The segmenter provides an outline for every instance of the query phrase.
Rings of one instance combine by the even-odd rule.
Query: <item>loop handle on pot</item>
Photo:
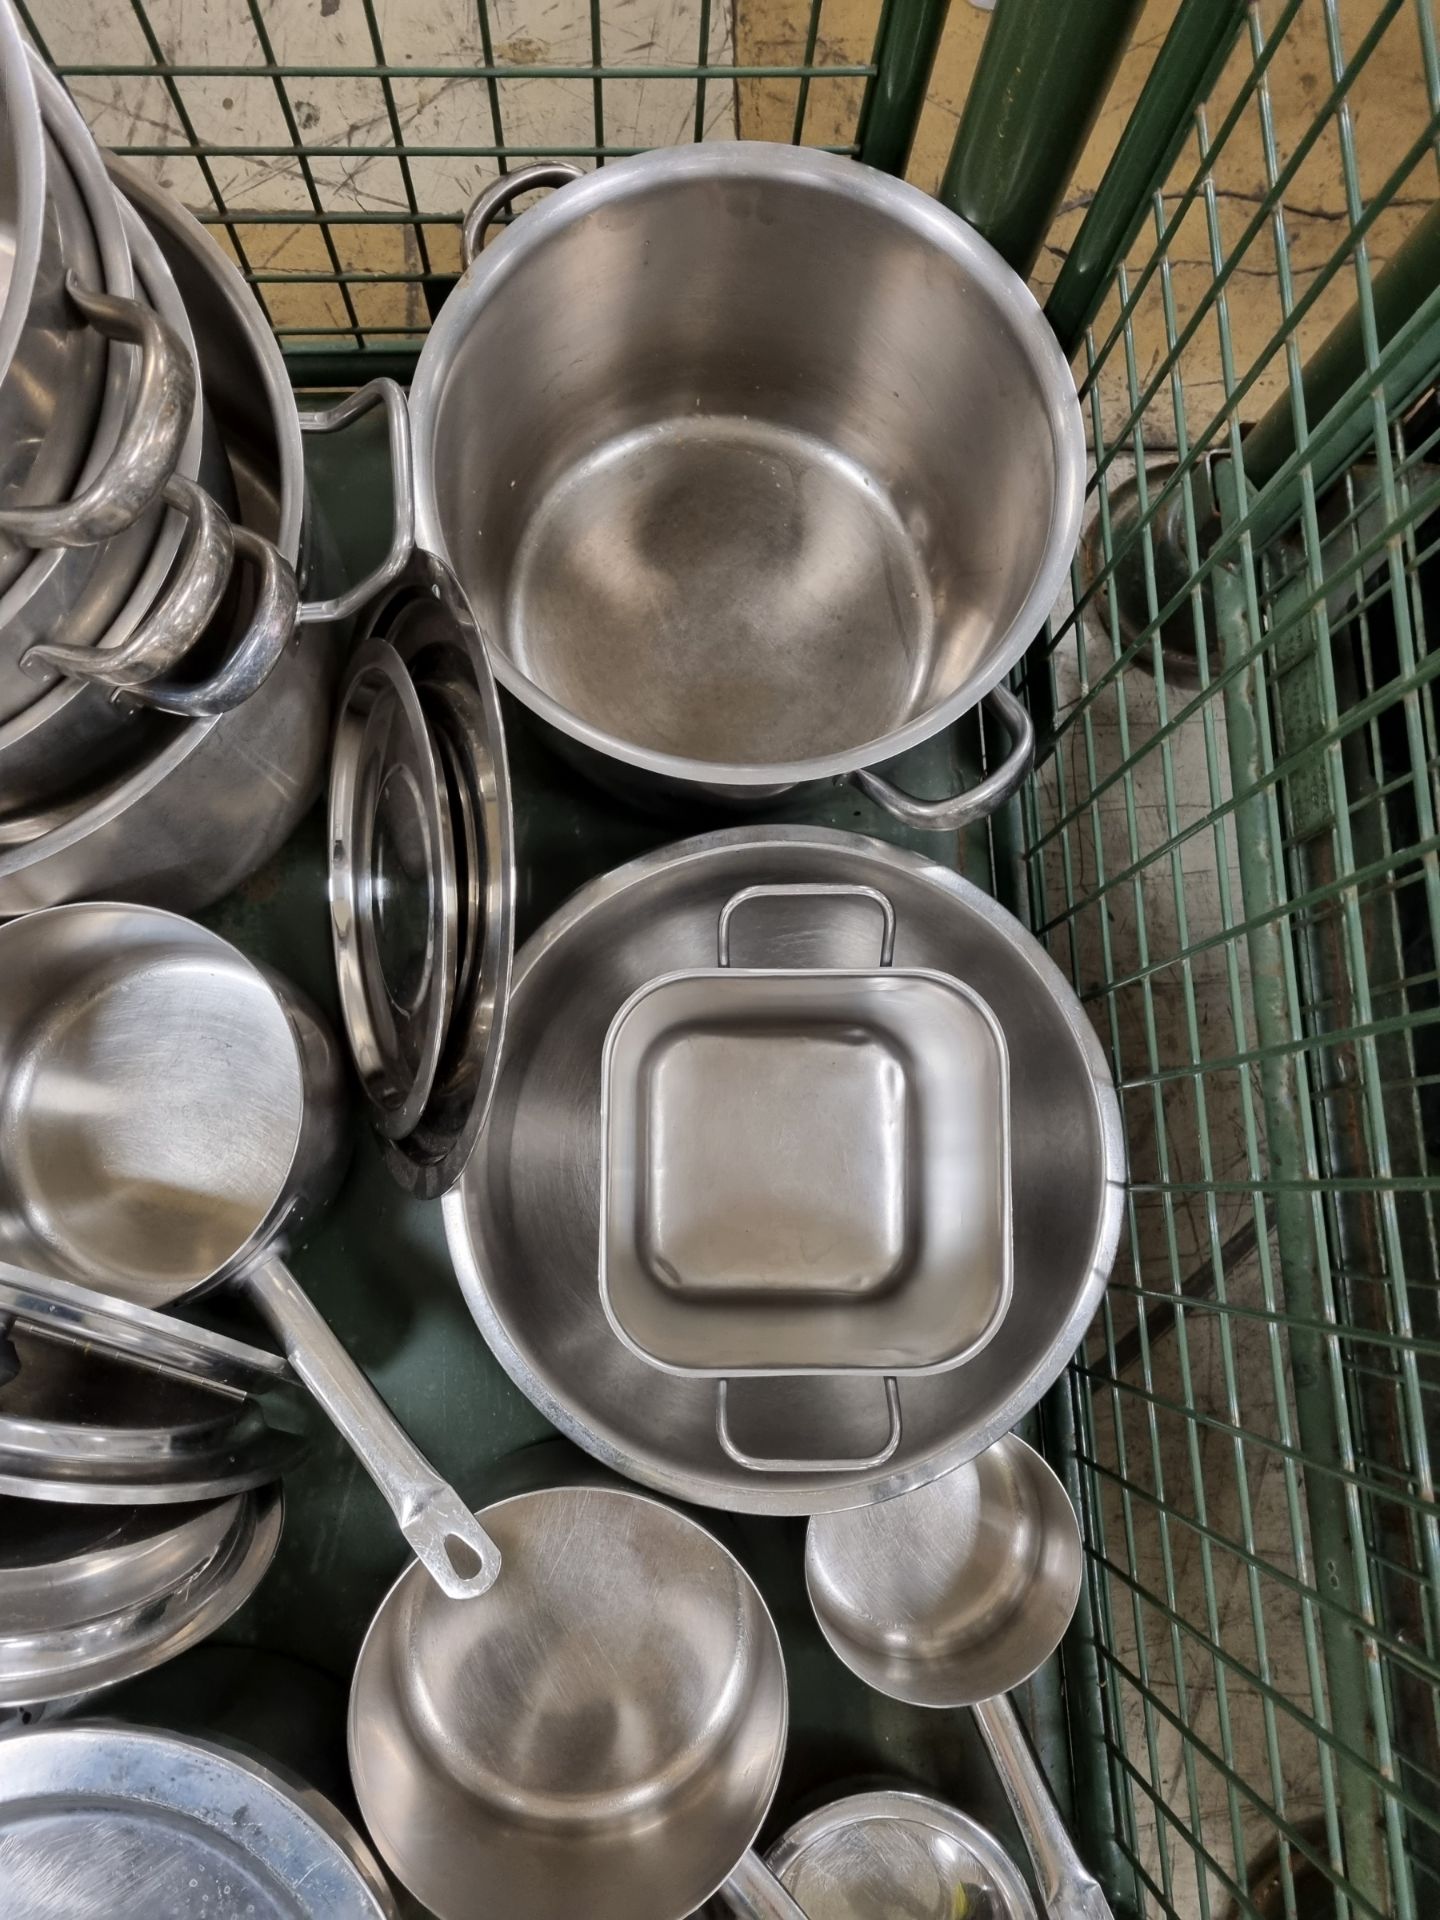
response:
[[[895,909],[888,897],[875,887],[863,884],[805,883],[759,883],[739,890],[727,901],[720,914],[717,941],[718,963],[721,968],[730,966],[730,923],[736,911],[747,902],[766,897],[799,898],[808,897],[865,899],[877,904],[883,919],[880,958],[881,968],[892,966],[896,927]]]
[[[78,646],[48,642],[33,644],[22,657],[22,667],[43,666],[53,668],[73,679],[96,681],[115,689],[134,688],[173,668],[200,636],[219,605],[234,563],[235,544],[230,519],[201,487],[177,473],[167,483],[161,498],[190,521],[181,558],[161,595],[126,640],[116,647]]]
[[[889,1423],[887,1442],[880,1450],[866,1457],[854,1458],[825,1457],[815,1458],[788,1458],[751,1455],[736,1443],[730,1429],[728,1411],[728,1379],[717,1381],[716,1422],[717,1438],[726,1455],[739,1466],[751,1471],[773,1473],[831,1473],[866,1471],[883,1465],[897,1452],[902,1436],[902,1418],[898,1384],[894,1375],[886,1375],[884,1380]]]
[[[1008,690],[997,686],[984,699],[989,712],[1004,728],[1013,743],[1005,759],[977,784],[958,796],[929,803],[905,794],[873,771],[861,767],[845,777],[902,823],[913,828],[956,832],[989,816],[1014,795],[1033,769],[1035,746],[1034,726],[1026,709]]]
[[[116,693],[116,703],[144,705],[187,718],[213,718],[244,704],[268,679],[295,633],[299,608],[299,590],[293,569],[270,541],[244,527],[231,529],[236,553],[255,564],[260,574],[250,626],[226,663],[208,680],[195,684],[159,678]]]
[[[466,1599],[486,1594],[500,1572],[500,1552],[480,1523],[409,1438],[278,1256],[269,1252],[245,1270],[241,1282],[254,1305],[280,1341],[290,1365],[355,1452],[393,1512],[407,1541],[440,1589],[451,1599]]]
[[[0,532],[34,548],[93,546],[131,527],[157,500],[176,469],[195,406],[197,381],[192,357],[184,342],[142,301],[85,289],[71,272],[66,279],[66,292],[85,318],[106,339],[139,347],[141,359],[126,418],[107,463],[81,493],[55,505],[21,506],[0,511]]]
[[[548,187],[557,188],[582,178],[584,170],[570,161],[543,161],[501,176],[480,192],[472,203],[462,222],[462,260],[467,268],[481,252],[486,234],[496,217],[524,193]]]
[[[338,595],[322,600],[306,601],[299,607],[299,624],[327,624],[349,619],[401,573],[415,546],[415,509],[412,454],[408,410],[404,393],[393,380],[377,379],[328,409],[299,412],[301,433],[328,434],[342,429],[380,405],[386,409],[389,432],[389,451],[394,505],[391,544],[383,562],[368,575]]]
[[[1113,1920],[1113,1912],[1099,1884],[1081,1862],[1007,1694],[974,1704],[976,1721],[1029,1854],[1040,1887],[1045,1914],[1053,1920]]]

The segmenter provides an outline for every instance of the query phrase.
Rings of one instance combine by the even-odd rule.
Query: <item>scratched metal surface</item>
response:
[[[567,1450],[504,1375],[470,1319],[450,1268],[438,1205],[411,1201],[388,1179],[369,1135],[359,1125],[353,1167],[336,1205],[296,1256],[295,1269],[348,1347],[417,1439],[465,1497],[478,1505],[527,1483],[517,1451],[549,1437],[562,1472]],[[773,1838],[801,1812],[858,1785],[904,1781],[948,1799],[1018,1846],[966,1713],[924,1713],[872,1695],[836,1663],[811,1623],[802,1577],[803,1522],[711,1517],[711,1522],[756,1576],[781,1629],[791,1690],[791,1731],[786,1769],[764,1837]],[[226,1627],[222,1641],[295,1658],[339,1681],[347,1680],[366,1624],[407,1555],[381,1499],[336,1436],[326,1431],[303,1466],[286,1480],[286,1528],[274,1565],[252,1602]],[[506,709],[519,840],[519,936],[522,940],[585,879],[657,845],[717,824],[714,814],[648,816],[611,803],[553,757],[512,704]],[[335,1014],[324,878],[322,822],[317,811],[268,869],[206,917],[246,951],[281,968]],[[359,427],[340,440],[307,447],[313,494],[352,566],[374,548],[388,522],[381,433]],[[858,794],[837,787],[790,817],[881,834],[955,862],[982,885],[993,885],[990,848],[983,834],[959,847],[950,836],[915,836],[893,827]],[[969,753],[948,740],[912,755],[900,770],[916,792],[940,791]],[[1058,1686],[1043,1681],[1030,1690],[1043,1754],[1060,1755]],[[323,1726],[292,1731],[309,1741],[343,1739],[337,1694]],[[164,1680],[164,1718],[183,1713],[184,1687]],[[126,1694],[126,1711],[147,1712],[142,1687]]]

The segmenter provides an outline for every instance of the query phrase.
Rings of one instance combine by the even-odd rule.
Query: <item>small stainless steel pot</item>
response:
[[[1112,1920],[1102,1888],[1080,1861],[1008,1697],[1053,1654],[1073,1616],[1082,1580],[1083,1552],[1078,1520],[1062,1485],[1041,1456],[1011,1433],[958,1471],[892,1503],[812,1518],[806,1534],[806,1577],[812,1606],[822,1634],[842,1662],[879,1693],[920,1707],[971,1707],[1036,1870],[1046,1913],[1054,1920]]]
[[[1079,535],[1085,459],[1080,409],[1065,359],[1027,287],[966,223],[905,182],[817,151],[746,141],[659,149],[588,173],[556,163],[508,175],[477,203],[466,223],[467,270],[426,340],[411,391],[420,543],[450,561],[472,602],[498,677],[579,755],[599,755],[626,786],[753,804],[807,781],[850,778],[912,825],[951,829],[993,808],[1024,778],[1034,750],[1029,720],[1000,684],[1053,608]],[[987,783],[955,801],[917,803],[870,770],[947,726],[986,696],[1014,744]],[[481,252],[484,227],[518,193],[570,181]]]
[[[318,1012],[293,988],[196,923],[149,908],[85,903],[30,915],[0,927],[0,1107],[7,1119],[0,1151],[0,1251],[15,1260],[145,1305],[162,1306],[235,1280],[280,1340],[291,1366],[352,1447],[390,1505],[402,1532],[448,1597],[485,1593],[499,1566],[488,1535],[405,1434],[289,1273],[283,1252],[311,1216],[330,1202],[350,1154],[340,1051]]]

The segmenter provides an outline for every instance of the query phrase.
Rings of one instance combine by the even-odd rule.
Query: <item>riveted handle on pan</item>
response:
[[[142,301],[85,289],[72,273],[66,279],[66,294],[94,328],[109,340],[139,347],[141,363],[126,417],[107,462],[79,494],[60,504],[13,507],[0,512],[0,532],[34,548],[94,546],[131,526],[154,504],[175,471],[194,411],[197,373],[185,343]]]
[[[487,231],[499,214],[525,193],[545,188],[559,188],[583,177],[584,170],[573,163],[564,161],[543,161],[499,177],[476,196],[462,222],[462,260],[467,268],[481,252]]]
[[[299,421],[302,434],[328,434],[340,431],[370,411],[383,406],[387,414],[393,499],[392,540],[383,561],[369,574],[339,594],[326,599],[306,601],[298,608],[300,625],[337,623],[357,613],[401,572],[415,547],[415,505],[412,452],[408,410],[404,393],[393,380],[377,378],[329,409],[300,411]]]
[[[279,1339],[290,1365],[352,1448],[393,1511],[407,1541],[442,1591],[455,1600],[485,1594],[500,1573],[500,1552],[478,1521],[412,1442],[277,1255],[267,1253],[245,1271],[242,1282],[258,1310]]]
[[[726,1455],[739,1466],[750,1471],[772,1473],[826,1473],[859,1472],[880,1467],[890,1460],[898,1449],[902,1438],[902,1418],[898,1384],[894,1376],[886,1376],[884,1381],[889,1424],[886,1443],[876,1452],[860,1458],[823,1457],[817,1458],[794,1458],[753,1455],[738,1445],[730,1429],[728,1403],[729,1380],[721,1379],[717,1382],[716,1427],[718,1441]]]
[[[760,898],[820,898],[863,899],[874,903],[880,910],[883,922],[879,965],[885,968],[893,964],[896,918],[893,902],[877,888],[862,883],[760,883],[741,889],[728,899],[721,911],[718,925],[717,946],[718,965],[730,967],[730,925],[736,911],[748,903]]]
[[[1099,1884],[1081,1862],[1027,1741],[1018,1716],[1007,1695],[978,1702],[972,1710],[1030,1856],[1049,1920],[1113,1920],[1112,1910]]]
[[[1004,760],[973,787],[951,798],[928,803],[906,794],[872,771],[861,767],[845,777],[902,823],[913,828],[940,831],[958,831],[989,816],[1014,795],[1033,769],[1035,748],[1034,726],[1026,709],[1007,689],[996,687],[984,698],[987,710],[1006,730],[1012,745]]]
[[[804,1911],[753,1850],[748,1850],[735,1867],[721,1889],[721,1898],[741,1920],[807,1920]]]

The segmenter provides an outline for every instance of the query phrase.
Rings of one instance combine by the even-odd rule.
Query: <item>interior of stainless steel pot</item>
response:
[[[683,1515],[629,1491],[591,1487],[544,1490],[505,1500],[482,1514],[504,1557],[501,1578],[483,1599],[456,1604],[414,1562],[385,1599],[362,1648],[352,1689],[349,1730],[352,1775],[370,1835],[396,1874],[441,1920],[524,1914],[533,1920],[682,1920],[727,1877],[759,1829],[778,1780],[787,1724],[785,1675],[778,1637],[754,1582],[710,1534]]]
[[[666,755],[723,767],[829,771],[923,736],[995,682],[1048,613],[1078,532],[1081,434],[1071,381],[1026,289],[982,241],[923,194],[847,162],[746,142],[624,160],[521,216],[484,256],[431,337],[418,432],[423,514],[471,596],[503,679],[566,731],[649,765]]]
[[[29,296],[40,261],[42,229],[45,214],[44,137],[38,104],[19,27],[8,7],[0,17],[0,90],[4,90],[0,130],[0,380],[4,379],[27,318]]]

